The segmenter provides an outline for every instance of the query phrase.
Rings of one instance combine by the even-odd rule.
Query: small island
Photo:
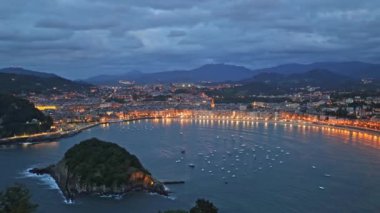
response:
[[[48,174],[54,178],[63,193],[67,199],[71,200],[80,195],[122,195],[128,192],[135,191],[145,191],[167,196],[168,194],[163,184],[159,181],[152,177],[149,171],[144,168],[136,156],[129,153],[128,151],[116,144],[102,141],[95,138],[83,141],[69,149],[65,154],[63,159],[56,164],[43,169],[39,168],[31,169],[30,172],[39,175]]]

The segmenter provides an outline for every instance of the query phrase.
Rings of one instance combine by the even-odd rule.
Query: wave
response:
[[[110,194],[108,195],[101,195],[98,197],[103,198],[112,199],[119,200],[123,199],[124,195],[116,194]]]
[[[32,169],[37,167],[30,167],[32,168],[27,168],[27,169],[21,172],[21,177],[18,178],[32,178],[37,179],[41,182],[40,185],[44,185],[48,187],[48,189],[53,190],[57,190],[62,197],[64,203],[70,205],[75,204],[75,202],[74,201],[70,199],[66,199],[66,198],[56,182],[51,176],[47,174],[39,175],[28,172]]]

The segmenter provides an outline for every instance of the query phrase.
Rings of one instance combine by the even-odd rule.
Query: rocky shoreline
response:
[[[29,170],[29,172],[38,175],[50,175],[55,181],[67,200],[72,200],[81,195],[119,195],[121,196],[129,192],[136,191],[142,191],[152,193],[156,193],[161,195],[168,196],[168,192],[165,188],[163,183],[152,177],[153,176],[142,167],[140,168],[132,165],[123,167],[123,171],[119,171],[119,173],[126,173],[121,182],[119,176],[115,176],[114,180],[109,177],[114,177],[113,174],[99,175],[103,173],[95,168],[91,168],[92,173],[81,173],[75,172],[76,170],[70,167],[68,162],[72,159],[66,159],[66,153],[64,158],[55,165],[51,165],[45,168],[34,168]],[[82,178],[87,175],[92,180],[92,178],[98,178],[102,181],[91,181],[87,179]],[[136,160],[135,164],[140,164],[137,159],[133,159],[134,157],[130,157],[131,162]],[[88,146],[94,146],[93,144]]]
[[[68,185],[69,181],[64,178],[62,180],[62,175],[56,173],[53,165],[46,168],[34,168],[29,170],[28,172],[38,175],[48,175],[52,177],[55,181],[62,192],[66,200],[73,200],[77,197],[81,195],[111,196],[122,196],[129,192],[137,191],[141,191],[151,193],[156,193],[160,195],[167,196],[169,195],[169,191],[166,190],[163,184],[157,184],[156,180],[156,186],[151,188],[147,188],[138,182],[124,185],[116,187],[96,186],[90,187],[92,186],[81,186],[78,184],[71,185],[73,186]]]

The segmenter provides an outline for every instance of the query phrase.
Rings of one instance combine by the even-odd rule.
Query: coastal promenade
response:
[[[84,126],[75,128],[70,130],[64,131],[45,132],[33,134],[27,134],[9,137],[0,139],[0,144],[20,143],[25,142],[43,142],[56,140],[62,138],[69,137],[77,134],[85,130],[99,125],[100,123],[96,122],[98,123],[85,124]]]

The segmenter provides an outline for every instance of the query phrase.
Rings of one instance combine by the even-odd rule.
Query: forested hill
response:
[[[0,91],[3,93],[26,93],[30,92],[41,93],[58,93],[66,91],[84,91],[90,87],[90,85],[85,83],[77,82],[69,80],[53,74],[38,72],[27,70],[20,68],[5,68],[0,70]]]
[[[45,116],[42,112],[35,108],[34,105],[27,100],[22,99],[9,95],[0,94],[0,138],[13,136],[16,135],[37,133],[49,130],[52,124],[52,120],[49,116]]]

